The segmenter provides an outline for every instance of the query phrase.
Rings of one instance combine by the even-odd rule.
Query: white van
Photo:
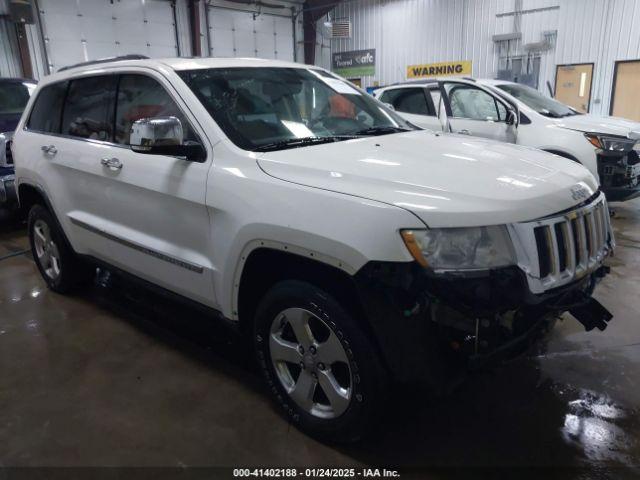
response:
[[[597,178],[609,201],[629,200],[640,195],[640,142],[640,124],[624,119],[583,114],[527,86],[506,81],[464,78],[460,79],[431,79],[379,88],[373,92],[375,97],[388,104],[409,121],[424,128],[490,138],[501,141],[538,148],[583,164]]]

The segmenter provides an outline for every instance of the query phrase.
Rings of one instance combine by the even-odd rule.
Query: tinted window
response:
[[[33,107],[27,124],[27,128],[37,131],[52,133],[59,133],[60,129],[60,121],[62,108],[67,88],[67,82],[62,82],[43,87],[40,91]]]
[[[116,110],[115,137],[116,143],[128,145],[130,141],[130,134],[132,123],[139,119],[165,116],[175,116],[183,123],[184,141],[196,139],[186,119],[165,89],[155,80],[147,75],[122,75],[119,84]]]
[[[392,104],[396,111],[413,114],[434,116],[435,114],[428,101],[423,88],[407,88],[405,89],[395,89],[384,92],[381,98],[382,102]]]
[[[113,75],[82,78],[71,81],[64,108],[61,133],[70,136],[106,141],[111,141],[113,134],[113,101],[117,77]]]
[[[480,120],[500,121],[506,119],[506,111],[504,107],[500,110],[497,102],[493,96],[477,88],[465,85],[447,84],[445,87],[448,93],[453,117]]]
[[[4,82],[0,81],[0,114],[21,114],[24,109],[25,108],[30,97],[30,88],[33,88],[33,84],[17,81]]]

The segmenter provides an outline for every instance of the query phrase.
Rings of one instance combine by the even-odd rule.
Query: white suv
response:
[[[441,389],[457,366],[476,365],[512,353],[568,310],[589,329],[604,329],[611,316],[591,295],[596,282],[608,271],[602,264],[614,247],[607,205],[594,177],[579,164],[531,149],[469,137],[449,136],[417,130],[377,100],[323,69],[298,64],[250,59],[139,59],[96,63],[72,67],[42,80],[17,129],[13,145],[19,201],[30,212],[28,225],[34,258],[47,285],[58,293],[88,282],[97,265],[144,279],[158,288],[204,305],[249,335],[272,394],[290,419],[306,431],[323,438],[352,441],[375,423],[391,381],[422,381]]]
[[[570,107],[543,95],[531,87],[506,81],[464,78],[460,79],[424,80],[384,87],[374,91],[374,96],[383,102],[389,104],[406,119],[419,126],[429,129],[490,138],[495,140],[538,148],[583,164],[600,182],[603,191],[610,202],[627,200],[640,196],[640,124],[625,119],[582,114]]]

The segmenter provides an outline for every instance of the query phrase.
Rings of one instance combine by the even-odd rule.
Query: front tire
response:
[[[86,285],[90,281],[95,270],[89,265],[82,262],[68,245],[57,223],[51,213],[44,207],[40,205],[34,205],[31,209],[28,216],[28,226],[29,238],[33,257],[38,269],[49,288],[58,293],[68,293],[81,285]]]
[[[352,316],[330,295],[309,283],[291,280],[278,283],[265,296],[258,307],[255,319],[254,341],[259,363],[273,397],[290,421],[310,435],[325,440],[344,442],[356,441],[375,425],[386,399],[388,376],[371,341]]]

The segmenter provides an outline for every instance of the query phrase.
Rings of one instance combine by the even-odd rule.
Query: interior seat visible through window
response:
[[[113,132],[113,101],[117,79],[117,75],[102,75],[75,79],[71,81],[64,106],[62,121],[61,133],[68,136],[104,141],[111,141]]]

